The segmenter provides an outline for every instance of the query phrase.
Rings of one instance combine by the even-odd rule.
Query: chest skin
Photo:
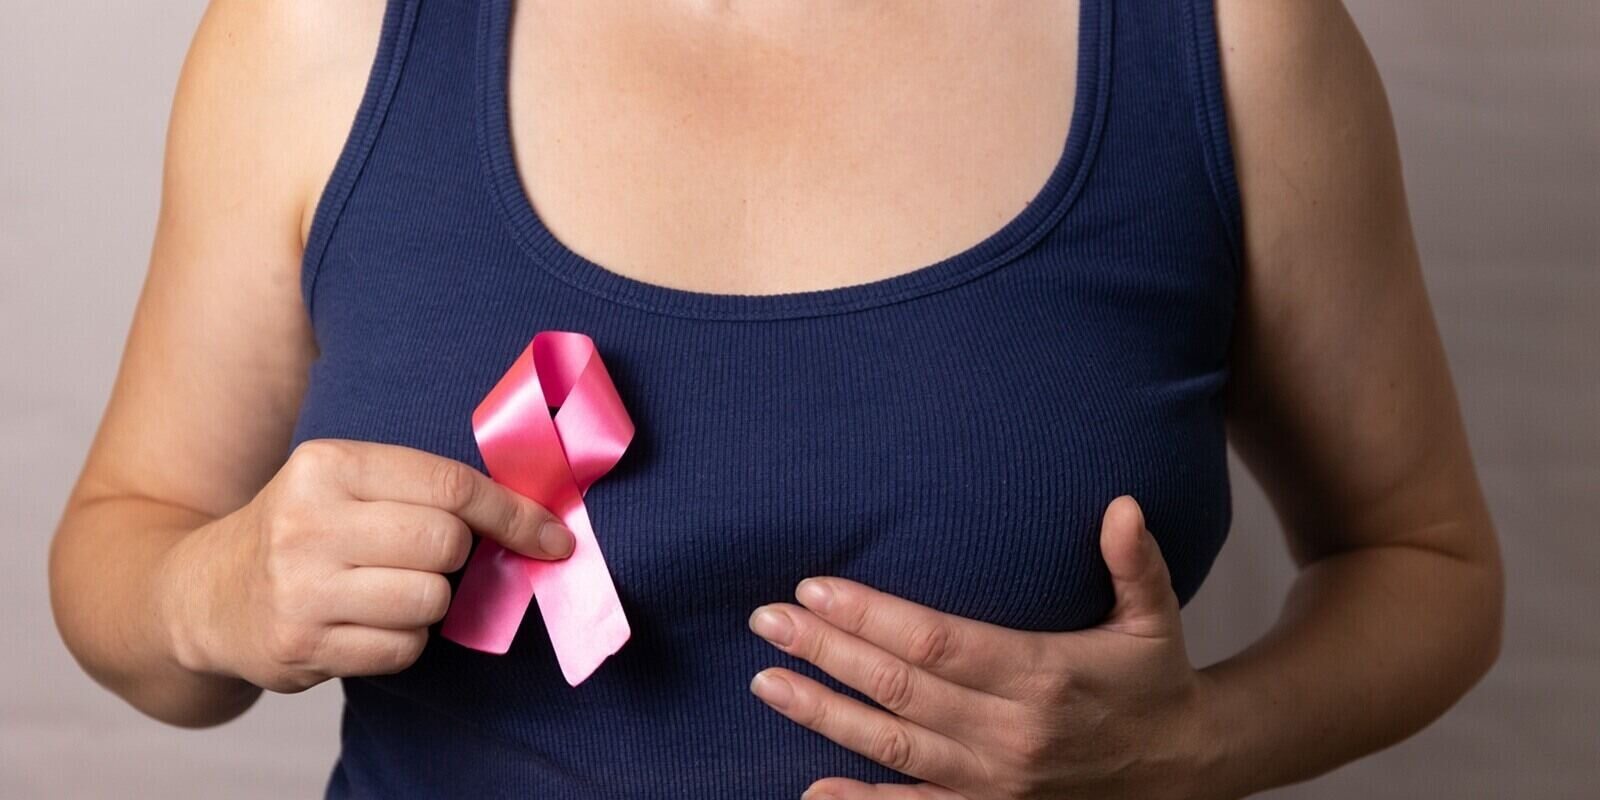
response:
[[[713,293],[769,294],[846,286],[901,274],[969,248],[1019,214],[1040,190],[1063,149],[1074,101],[1078,9],[1072,0],[1033,0],[1000,4],[844,3],[786,0],[743,4],[517,2],[509,52],[509,113],[518,166],[532,204],[554,235],[573,250],[613,271],[652,284]]]

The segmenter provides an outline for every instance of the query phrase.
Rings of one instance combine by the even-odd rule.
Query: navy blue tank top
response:
[[[569,250],[540,223],[515,170],[505,101],[510,0],[390,0],[376,60],[351,133],[316,210],[303,265],[303,288],[318,347],[294,440],[334,437],[407,445],[482,467],[470,425],[471,411],[538,330],[568,329],[592,336],[638,429],[622,461],[590,490],[586,503],[634,632],[632,640],[576,689],[564,683],[537,612],[531,610],[509,654],[488,656],[435,636],[415,665],[393,676],[343,679],[342,749],[327,786],[328,797],[739,798],[797,796],[811,781],[836,774],[874,782],[908,780],[781,717],[747,691],[753,673],[780,664],[843,689],[836,681],[748,633],[745,620],[758,604],[788,600],[804,576],[841,575],[950,613],[1031,631],[1095,626],[1113,601],[1097,538],[1104,507],[1123,492],[1139,499],[1185,603],[1205,576],[1229,529],[1230,504],[1221,403],[1239,276],[1239,208],[1223,111],[1213,15],[1209,0],[1081,1],[1076,103],[1059,161],[1033,203],[991,236],[957,255],[902,275],[841,288],[766,296],[695,293],[626,278]]]

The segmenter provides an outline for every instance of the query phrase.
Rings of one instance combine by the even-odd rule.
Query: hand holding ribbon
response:
[[[629,639],[630,629],[582,499],[591,485],[618,463],[635,430],[592,340],[583,334],[559,331],[539,332],[475,410],[471,422],[488,473],[496,481],[546,507],[569,527],[576,542],[569,558],[559,561],[532,560],[484,538],[472,555],[443,624],[442,636],[465,646],[494,654],[507,652],[532,597],[536,597],[562,672],[569,684],[576,686]],[[550,407],[560,407],[552,419]]]

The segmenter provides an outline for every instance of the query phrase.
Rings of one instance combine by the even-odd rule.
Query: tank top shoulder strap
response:
[[[1205,215],[1227,258],[1236,268],[1240,255],[1241,214],[1225,109],[1213,0],[1104,0],[1111,29],[1108,106],[1086,204],[1098,207],[1096,223],[1120,228],[1161,225],[1163,215],[1180,216]]]
[[[420,0],[387,0],[380,29],[376,54],[367,76],[365,88],[340,154],[319,198],[312,220],[303,256],[301,273],[303,297],[310,309],[315,284],[334,227],[359,178],[382,128],[400,79],[414,29]]]
[[[1184,26],[1183,41],[1188,53],[1187,73],[1208,171],[1212,178],[1219,208],[1229,228],[1236,248],[1240,246],[1242,217],[1225,105],[1214,0],[1180,0]]]

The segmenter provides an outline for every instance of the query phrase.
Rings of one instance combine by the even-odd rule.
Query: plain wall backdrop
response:
[[[1410,0],[1348,0],[1385,76],[1400,135],[1411,202],[1428,281],[1506,557],[1509,588],[1505,654],[1484,682],[1441,721],[1408,742],[1320,779],[1271,794],[1272,798],[1593,798],[1600,748],[1600,336],[1600,4],[1589,0]],[[185,732],[146,719],[85,677],[58,640],[47,603],[46,558],[49,539],[105,403],[144,272],[156,218],[164,128],[179,65],[204,4],[199,0],[160,3],[0,0],[0,355],[0,754],[0,797],[318,797],[336,754],[339,690],[331,683],[297,696],[268,695],[244,717],[221,728]],[[1236,518],[1232,537],[1204,588],[1184,614],[1196,664],[1219,660],[1254,639],[1272,622],[1293,573],[1273,518],[1255,485],[1236,469]]]

